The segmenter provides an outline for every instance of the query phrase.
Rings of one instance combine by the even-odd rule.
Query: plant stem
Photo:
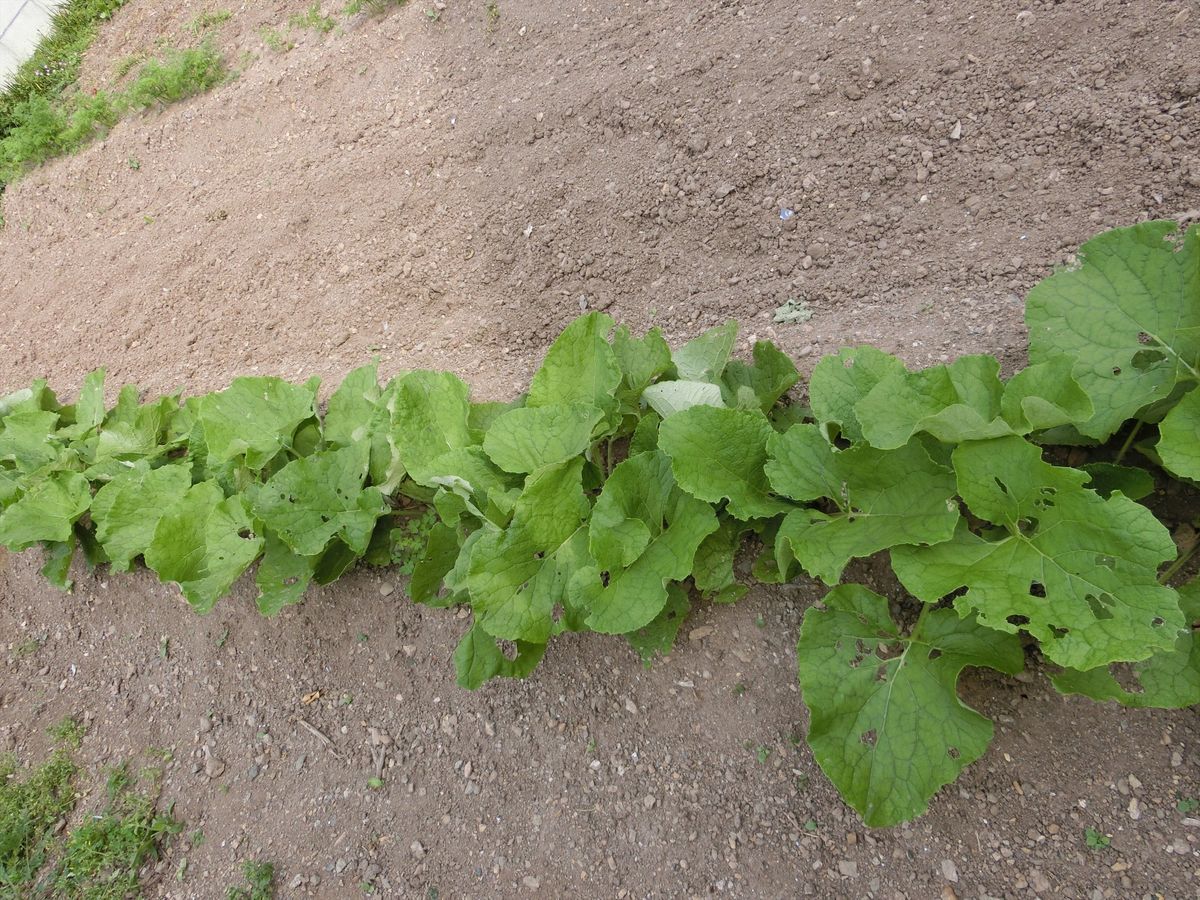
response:
[[[1115,463],[1120,464],[1130,448],[1140,429],[1143,424],[1141,420],[1137,420],[1134,424],[1116,456]]]
[[[1200,540],[1196,540],[1177,557],[1177,558],[1158,579],[1159,584],[1166,584],[1187,562],[1200,546]]]

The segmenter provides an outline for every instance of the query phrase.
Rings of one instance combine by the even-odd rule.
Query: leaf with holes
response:
[[[376,487],[363,488],[367,467],[367,449],[361,445],[323,452],[289,462],[267,482],[250,493],[254,514],[300,556],[315,556],[323,552],[332,539],[339,538],[357,554],[365,553],[376,522],[386,511],[386,502]]]
[[[789,550],[805,570],[831,585],[836,585],[847,562],[899,545],[936,544],[952,538],[959,516],[953,472],[932,460],[919,442],[914,440],[899,449],[886,451],[863,445],[835,451],[815,425],[799,425],[769,439],[766,471],[775,492],[803,502],[825,499],[835,507],[833,514],[810,508],[795,509],[784,518],[776,539],[776,558],[785,562]]]
[[[912,634],[903,635],[889,614],[887,600],[859,585],[849,584],[834,589],[823,599],[824,607],[806,610],[797,649],[799,681],[810,716],[808,742],[819,765],[870,827],[887,827],[924,813],[931,797],[985,752],[993,734],[992,722],[959,700],[956,684],[964,667],[987,667],[1013,675],[1023,668],[1023,655],[1019,640],[981,627],[971,618],[961,619],[951,610],[925,610]]]
[[[208,612],[258,556],[264,540],[254,533],[249,504],[242,496],[225,497],[219,484],[210,481],[196,484],[170,509],[160,518],[152,541],[144,554],[146,565],[156,573],[161,581],[177,583],[187,600],[198,612]]]
[[[260,592],[256,602],[259,612],[266,617],[274,616],[287,606],[299,603],[312,580],[320,557],[298,555],[277,535],[268,530],[264,535],[264,546],[263,557],[255,576],[256,584]]]
[[[1181,237],[1174,222],[1154,221],[1103,233],[1079,248],[1080,265],[1056,273],[1035,286],[1027,296],[1026,319],[1030,335],[1029,361],[1036,364],[1064,355],[1075,358],[1074,376],[1095,406],[1093,417],[1078,427],[1085,434],[1103,441],[1146,406],[1171,395],[1177,386],[1200,383],[1200,224],[1194,225]]]
[[[1065,667],[1087,669],[1117,661],[1139,660],[1174,646],[1183,621],[1175,592],[1157,582],[1157,568],[1177,554],[1169,534],[1148,509],[1117,493],[1106,499],[1083,487],[1091,478],[1087,473],[1044,463],[1039,449],[1017,436],[963,444],[952,453],[959,494],[973,515],[996,526],[974,533],[961,522],[953,540],[930,547],[899,547],[892,550],[893,567],[902,583],[918,598],[931,603],[963,589],[953,603],[960,614],[977,613],[981,624],[1005,632],[1027,631],[1039,640],[1045,656]]]
[[[665,418],[660,428],[659,446],[670,458],[675,479],[682,488],[694,497],[714,504],[728,498],[728,512],[737,519],[771,517],[788,510],[790,505],[774,498],[763,467],[767,459],[767,441],[776,432],[760,410],[721,409],[705,406],[696,406]]]
[[[454,659],[458,686],[470,690],[475,690],[494,677],[525,678],[534,670],[544,654],[547,645],[520,641],[515,642],[515,654],[511,657],[507,656],[495,638],[476,623],[461,640],[454,653]]]
[[[1186,626],[1171,650],[1161,651],[1143,661],[1128,665],[1119,664],[1082,671],[1069,669],[1050,677],[1056,688],[1063,693],[1081,694],[1100,701],[1115,701],[1128,707],[1184,708],[1200,703],[1200,636],[1196,629],[1200,627],[1200,578],[1178,589]]]

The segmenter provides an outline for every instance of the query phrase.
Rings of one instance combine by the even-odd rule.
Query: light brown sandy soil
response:
[[[484,3],[450,0],[435,23],[418,2],[382,18],[360,15],[326,38],[286,27],[300,1],[238,5],[217,39],[241,75],[208,96],[119,125],[103,143],[33,173],[6,193],[0,247],[0,393],[44,375],[69,393],[94,366],[155,391],[213,389],[248,371],[335,379],[377,353],[384,374],[415,366],[452,368],[493,399],[519,391],[555,332],[585,306],[680,339],[731,317],[810,363],[840,345],[870,341],[917,364],[980,350],[1021,362],[1023,292],[1097,230],[1145,218],[1186,215],[1200,207],[1200,6],[1192,0],[1021,2],[557,2],[499,0],[499,21],[490,25]],[[739,607],[703,610],[687,628],[712,627],[648,672],[620,642],[598,637],[560,639],[532,680],[467,693],[454,687],[450,654],[464,621],[407,603],[395,575],[358,574],[269,623],[256,617],[247,587],[202,620],[150,577],[79,573],[73,597],[41,584],[36,554],[0,557],[0,747],[33,762],[47,750],[44,728],[69,713],[93,717],[80,757],[95,769],[151,747],[174,748],[164,792],[204,846],[176,842],[154,876],[150,896],[222,898],[246,858],[276,861],[284,896],[354,897],[367,885],[384,897],[1021,897],[1200,897],[1200,829],[1175,804],[1200,795],[1200,727],[1195,712],[1131,712],[1055,696],[1038,668],[1029,679],[966,678],[965,697],[998,722],[994,749],[912,826],[869,833],[839,801],[801,742],[806,717],[793,675],[794,641],[802,609],[820,594],[810,583],[754,591]],[[133,0],[104,30],[85,67],[88,87],[110,84],[114,62],[157,41],[184,42],[183,22],[222,3]],[[803,298],[815,314],[806,325],[772,325],[774,308]],[[282,55],[263,47],[259,27],[274,26],[298,45]],[[370,791],[372,727],[387,786]],[[1085,827],[1112,834],[1110,850],[1088,850]],[[896,595],[882,565],[859,574]],[[301,718],[333,741],[325,749]]]

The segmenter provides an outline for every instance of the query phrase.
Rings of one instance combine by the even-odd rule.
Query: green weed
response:
[[[47,729],[47,733],[56,743],[68,745],[73,748],[77,749],[81,746],[82,740],[87,731],[86,727],[72,717],[68,716]]]
[[[274,864],[267,862],[246,861],[243,866],[243,873],[248,883],[248,888],[240,887],[231,887],[227,893],[227,900],[270,900],[275,896],[274,883]]]
[[[19,888],[30,883],[52,849],[56,824],[68,815],[76,803],[72,782],[77,771],[76,766],[64,751],[58,751],[22,783],[15,780],[16,764],[12,758],[0,758],[0,892],[7,896],[20,896]]]
[[[102,812],[88,816],[82,824],[68,835],[52,878],[53,896],[94,900],[121,900],[127,896],[140,895],[139,871],[147,860],[157,858],[165,842],[182,829],[182,823],[175,819],[170,811],[157,813],[157,789],[139,793],[136,781],[124,765],[111,770],[107,783],[107,802]]]
[[[264,26],[259,33],[261,39],[266,47],[275,53],[286,53],[295,47],[294,43],[284,38],[276,29]]]
[[[216,11],[199,13],[184,26],[185,30],[195,35],[201,35],[223,24],[232,18],[232,12],[228,10],[220,10]]]
[[[1089,827],[1084,830],[1085,842],[1088,848],[1094,851],[1098,851],[1108,848],[1111,843],[1111,838],[1094,828]]]
[[[337,23],[332,17],[322,14],[319,3],[314,3],[306,9],[304,13],[291,16],[289,20],[289,25],[294,28],[315,30],[322,35],[327,34],[337,28]]]
[[[485,11],[489,28],[493,28],[497,26],[500,20],[500,12],[498,0],[487,0],[485,7]]]

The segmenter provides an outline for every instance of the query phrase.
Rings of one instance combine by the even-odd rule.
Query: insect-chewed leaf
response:
[[[264,533],[264,548],[263,557],[256,574],[256,583],[260,592],[256,604],[260,613],[268,617],[276,615],[286,606],[299,603],[305,591],[311,582],[320,557],[298,555],[277,535],[269,530]]]
[[[255,515],[299,556],[316,556],[323,552],[332,539],[339,538],[358,555],[365,552],[376,522],[386,511],[385,501],[376,487],[363,487],[367,469],[368,451],[362,444],[336,450],[324,451],[290,462],[250,495]]]
[[[1064,354],[1077,360],[1073,375],[1094,404],[1094,415],[1078,429],[1093,438],[1106,439],[1142,408],[1171,394],[1179,382],[1200,382],[1200,225],[1193,225],[1181,238],[1173,221],[1153,221],[1103,233],[1084,244],[1079,251],[1080,266],[1058,272],[1036,285],[1027,296],[1026,317],[1030,338],[1029,360],[1036,364]]]
[[[210,462],[227,462],[243,456],[248,469],[259,471],[285,447],[289,446],[298,427],[306,420],[315,415],[315,385],[294,385],[274,377],[242,377],[234,380],[229,389],[206,396],[200,404],[199,416]]]
[[[1160,438],[1156,448],[1164,467],[1177,476],[1200,482],[1200,386],[1186,394],[1174,408],[1168,413],[1159,426]]]
[[[198,612],[208,612],[257,557],[263,546],[263,539],[254,533],[248,502],[241,496],[226,498],[220,486],[208,480],[192,486],[184,497],[161,517],[156,527],[154,537],[144,555],[147,566],[156,572],[161,581],[177,583],[188,601]]]
[[[767,446],[771,457],[765,468],[775,492],[803,502],[826,498],[835,504],[838,511],[831,515],[813,508],[794,509],[783,520],[776,539],[776,558],[785,565],[789,550],[807,571],[833,586],[851,558],[862,557],[899,545],[940,543],[952,538],[959,516],[953,472],[931,460],[919,441],[913,440],[896,450],[879,450],[862,444],[839,452],[830,445],[816,425],[795,425],[785,433],[772,436]]]
[[[91,507],[91,516],[96,525],[96,536],[116,571],[127,571],[134,558],[144,553],[153,538],[156,526],[164,513],[183,497],[192,484],[190,468],[186,465],[174,464],[152,469],[143,461],[114,478],[97,492]]]
[[[771,517],[789,509],[789,505],[772,496],[764,468],[767,457],[767,441],[775,432],[767,418],[758,410],[719,409],[706,406],[695,406],[664,419],[660,429],[659,446],[670,458],[675,479],[682,488],[696,498],[716,504],[727,497],[729,513],[739,519]]]
[[[1025,630],[1037,638],[1046,657],[1066,667],[1088,669],[1113,662],[1144,659],[1159,650],[1172,648],[1184,623],[1175,592],[1157,582],[1157,568],[1177,553],[1169,534],[1148,509],[1117,493],[1107,499],[1081,486],[1090,479],[1087,473],[1044,463],[1040,450],[1017,436],[963,444],[952,453],[959,494],[974,515],[997,526],[999,531],[975,535],[961,522],[953,540],[930,547],[899,547],[892,550],[893,567],[904,586],[924,601],[933,602],[962,588],[966,591],[953,602],[962,615],[976,611],[981,624],[1006,632]]]
[[[23,495],[0,514],[0,545],[15,551],[23,550],[40,542],[66,542],[72,538],[73,524],[89,509],[92,499],[88,480],[81,474],[74,472],[56,472],[34,482]]]
[[[948,610],[925,610],[913,633],[904,637],[890,616],[886,599],[857,584],[847,584],[834,589],[824,599],[825,609],[807,609],[797,649],[799,679],[810,718],[808,740],[818,764],[870,827],[886,827],[924,813],[931,797],[985,751],[994,732],[991,722],[959,700],[956,688],[961,671],[967,666],[988,667],[1013,675],[1023,667],[1023,653],[1016,636],[1000,635]]]
[[[1099,667],[1085,671],[1069,669],[1051,677],[1056,688],[1063,693],[1081,694],[1100,701],[1111,700],[1130,707],[1183,708],[1200,703],[1200,635],[1195,631],[1200,622],[1200,578],[1179,589],[1179,596],[1187,627],[1170,650],[1161,651],[1145,660],[1128,666],[1128,679],[1123,682],[1113,673],[1119,666]]]

